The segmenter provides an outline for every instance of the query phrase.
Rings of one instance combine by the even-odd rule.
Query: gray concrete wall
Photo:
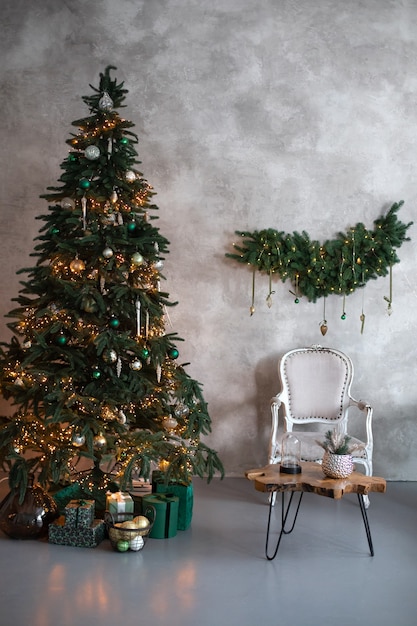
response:
[[[158,193],[155,199],[160,209],[159,229],[171,242],[171,252],[165,266],[166,288],[179,304],[171,313],[173,327],[184,339],[180,361],[190,361],[189,373],[203,383],[213,422],[213,434],[208,441],[221,453],[228,475],[241,475],[244,469],[266,462],[266,441],[270,425],[269,400],[277,391],[276,359],[289,348],[319,343],[346,350],[357,366],[353,394],[374,404],[375,472],[391,479],[417,480],[416,299],[416,228],[409,229],[412,240],[400,249],[401,263],[395,267],[393,316],[386,315],[387,277],[374,281],[365,288],[366,331],[360,335],[361,293],[347,298],[347,319],[341,322],[342,302],[337,296],[328,299],[326,315],[330,327],[324,341],[319,331],[323,305],[302,301],[296,306],[286,284],[276,283],[273,308],[266,307],[267,280],[259,278],[255,316],[249,317],[251,282],[249,270],[225,259],[237,230],[272,228],[285,231],[306,230],[313,238],[328,239],[362,220],[368,226],[396,200],[406,200],[399,216],[405,223],[416,217],[417,141],[417,0],[89,0],[1,0],[0,135],[1,182],[0,315],[10,310],[19,286],[16,270],[27,265],[39,224],[34,218],[47,208],[39,196],[60,177],[59,164],[66,155],[71,121],[87,113],[81,100],[107,64],[115,64],[129,91],[125,116],[136,124],[143,173]],[[0,328],[0,338],[9,338],[4,322]]]

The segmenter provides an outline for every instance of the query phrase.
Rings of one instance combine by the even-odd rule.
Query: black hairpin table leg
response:
[[[371,556],[374,556],[374,552],[370,528],[363,495],[358,493],[358,498],[361,512],[364,524]]]
[[[289,534],[293,531],[300,507],[303,494],[301,491],[300,494],[297,506],[292,524],[290,528],[286,529],[287,520],[290,510],[294,494],[294,492],[291,492],[290,498],[287,506],[285,508],[285,492],[280,493],[282,497],[281,506],[281,527],[275,549],[272,555],[268,555],[269,540],[271,521],[271,515],[273,507],[273,497],[270,498],[268,521],[267,530],[265,549],[265,555],[268,560],[273,560],[276,556],[280,545],[281,539],[284,534]]]

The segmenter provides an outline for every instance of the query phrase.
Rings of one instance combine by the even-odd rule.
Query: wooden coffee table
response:
[[[369,524],[364,499],[370,492],[384,493],[386,489],[386,481],[382,477],[366,476],[358,472],[353,472],[348,478],[340,479],[333,479],[325,477],[319,463],[301,463],[302,473],[294,474],[280,473],[280,464],[272,464],[261,468],[246,471],[244,476],[255,483],[255,489],[262,492],[270,493],[270,501],[265,550],[266,559],[272,560],[276,557],[283,534],[290,534],[294,528],[304,492],[308,492],[335,499],[340,499],[346,494],[353,493],[357,494],[362,517],[364,524],[371,556],[374,556],[374,552]],[[274,552],[270,556],[268,552],[271,521],[271,514],[274,503],[273,493],[281,492],[281,527]],[[291,508],[294,492],[300,492],[291,527],[287,527],[289,513]],[[285,505],[285,492],[290,492],[289,502]]]

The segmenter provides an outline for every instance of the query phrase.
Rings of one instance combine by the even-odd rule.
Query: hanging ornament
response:
[[[120,144],[123,145],[128,145],[129,143],[129,139],[126,137],[122,137],[120,140]]]
[[[114,104],[113,101],[109,95],[106,91],[104,91],[102,96],[99,101],[99,108],[101,111],[110,112],[113,108]]]
[[[146,311],[145,318],[145,338],[148,339],[149,331],[149,311]]]
[[[107,363],[115,363],[117,360],[117,354],[115,350],[111,349],[107,350],[105,350],[103,354],[103,360]]]
[[[136,359],[130,363],[130,368],[134,371],[139,371],[141,370],[143,366],[142,362],[138,359]]]
[[[295,297],[294,302],[294,303],[298,304],[300,302],[299,297],[299,274],[296,274],[295,277],[295,292],[291,290],[288,291]]]
[[[114,204],[118,201],[118,195],[116,191],[114,190],[113,190],[110,196],[110,201],[113,205]]]
[[[127,224],[127,229],[130,234],[133,234],[135,232],[136,228],[136,223],[133,221],[132,221]]]
[[[77,274],[81,273],[85,268],[85,262],[77,257],[71,261],[69,266],[71,271],[76,274]]]
[[[148,348],[144,347],[143,349],[142,347],[141,354],[142,358],[146,359],[148,358],[150,353]]]
[[[87,217],[87,200],[85,196],[83,196],[81,200],[82,210],[82,218],[83,230],[85,231],[87,227],[87,221],[86,223]]]
[[[100,154],[100,150],[98,146],[94,145],[89,145],[85,150],[84,152],[85,156],[88,160],[96,160],[99,158]]]
[[[183,418],[188,416],[190,412],[190,411],[189,407],[184,404],[181,403],[176,406],[174,412],[175,416],[179,418]]]
[[[93,438],[93,447],[98,450],[101,450],[106,447],[107,443],[107,441],[104,435],[100,433]]]
[[[272,272],[269,272],[269,292],[266,298],[266,302],[269,309],[270,308],[272,307],[272,295],[276,293],[272,289]]]
[[[107,214],[103,214],[100,218],[100,223],[105,226],[114,226],[116,222],[116,214],[114,213],[109,213]]]
[[[66,197],[61,200],[61,204],[62,208],[67,209],[73,210],[75,207],[75,202],[70,198]]]
[[[67,342],[67,337],[62,333],[60,333],[55,339],[55,343],[60,346],[65,346]]]
[[[122,425],[126,424],[127,420],[127,418],[125,414],[122,410],[119,410],[118,413],[118,420]]]
[[[139,297],[138,296],[135,302],[136,318],[136,336],[140,336],[141,332],[141,305]]]
[[[116,329],[120,326],[120,322],[118,318],[114,317],[112,317],[109,322],[109,326],[113,329]]]
[[[97,312],[98,308],[97,304],[95,300],[92,296],[86,296],[82,299],[81,303],[81,307],[85,312],[89,313],[93,313]]]
[[[389,268],[389,297],[384,296],[384,300],[388,303],[387,310],[388,315],[392,315],[392,305],[393,291],[392,270],[392,265],[390,265]]]
[[[154,263],[154,268],[159,271],[163,269],[164,265],[164,264],[163,260],[160,259]]]
[[[81,178],[79,182],[79,188],[84,190],[88,190],[90,188],[91,184],[91,183],[88,179],[84,178]]]
[[[170,416],[163,418],[163,425],[166,430],[171,430],[175,429],[178,425],[178,423],[176,419],[171,416]]]
[[[71,441],[73,446],[78,447],[80,447],[84,445],[85,443],[85,436],[79,433],[75,433],[73,436]]]
[[[122,361],[120,357],[117,358],[116,370],[117,376],[120,377],[122,369]]]
[[[158,384],[161,382],[162,370],[162,368],[159,362],[156,367],[156,376]]]
[[[253,315],[255,312],[255,308],[254,304],[255,300],[255,268],[253,269],[252,280],[252,296],[250,310],[250,316],[254,316]]]
[[[174,360],[178,358],[179,354],[179,351],[175,348],[171,348],[168,352],[168,354],[169,358]]]
[[[125,172],[124,179],[125,177],[126,182],[131,183],[133,183],[136,179],[136,175],[134,171],[128,170],[130,171]]]
[[[106,247],[102,252],[102,256],[106,259],[110,259],[113,255],[114,254],[113,250],[109,247]]]
[[[97,366],[94,369],[93,367],[92,377],[96,380],[97,380],[101,377],[101,373]]]
[[[345,320],[347,316],[345,310],[345,295],[343,295],[343,303],[341,319],[344,320]]]
[[[326,306],[326,300],[324,297],[323,302],[323,320],[320,325],[320,330],[322,335],[325,336],[326,334],[328,329],[327,325],[325,308]]]
[[[142,255],[138,252],[137,252],[133,254],[131,258],[131,263],[135,266],[140,266],[144,263],[144,259]]]

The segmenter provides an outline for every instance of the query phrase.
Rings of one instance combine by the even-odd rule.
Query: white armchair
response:
[[[280,361],[279,372],[282,389],[279,394],[272,399],[271,407],[272,415],[272,427],[269,452],[269,463],[278,463],[281,459],[281,441],[284,433],[297,430],[297,436],[301,444],[301,461],[321,462],[324,450],[315,441],[323,439],[323,434],[312,428],[313,423],[326,425],[325,431],[336,428],[341,432],[350,436],[352,443],[362,444],[361,448],[352,453],[354,464],[362,464],[366,475],[372,476],[372,458],[373,450],[372,419],[373,409],[369,404],[352,398],[350,392],[354,371],[351,359],[338,350],[314,346],[310,348],[295,349],[286,353]],[[365,424],[363,440],[352,436],[348,429],[348,409],[355,405],[364,415]],[[279,409],[283,406],[283,429],[279,430]]]

